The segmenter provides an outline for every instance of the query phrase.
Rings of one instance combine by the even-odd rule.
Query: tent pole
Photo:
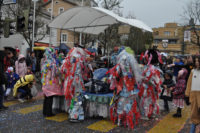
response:
[[[59,50],[60,52],[61,45],[61,41],[62,37],[61,39],[62,29],[60,29],[60,43],[59,48],[60,46]]]
[[[107,42],[106,37],[106,29],[105,32],[105,37],[104,50],[104,57],[106,54],[106,40]]]

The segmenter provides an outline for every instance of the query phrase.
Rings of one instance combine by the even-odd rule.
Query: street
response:
[[[52,117],[43,117],[42,110],[43,98],[40,96],[33,100],[25,102],[26,103],[21,103],[17,101],[8,101],[4,103],[6,106],[10,106],[8,110],[0,112],[0,133],[19,133],[23,132],[28,133],[55,133],[53,132],[60,133],[98,133],[102,132],[117,133],[146,133],[146,132],[151,133],[174,133],[178,132],[183,133],[188,133],[189,127],[189,116],[190,108],[186,106],[183,112],[183,118],[173,118],[172,115],[175,111],[174,109],[168,114],[162,113],[157,117],[148,121],[141,120],[139,125],[134,128],[135,129],[130,129],[113,125],[111,121],[100,118],[89,118],[79,123],[72,123],[68,121],[68,117],[67,113],[61,113],[56,115]],[[162,104],[162,101],[159,102]],[[169,107],[173,108],[172,106]]]

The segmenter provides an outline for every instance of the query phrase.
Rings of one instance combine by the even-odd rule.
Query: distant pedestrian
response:
[[[183,107],[184,109],[184,97],[186,86],[186,82],[187,70],[184,68],[182,68],[178,73],[177,81],[176,85],[174,89],[172,89],[173,93],[173,103],[176,108],[177,106],[177,113],[174,114],[173,117],[182,117],[181,111]]]
[[[185,95],[189,97],[189,100],[191,104],[191,123],[192,121],[190,133],[195,133],[195,129],[197,130],[196,128],[197,126],[200,127],[200,59],[196,58],[195,62],[195,66],[193,70],[191,72],[188,80],[187,87],[185,94]]]
[[[35,73],[36,71],[36,66],[37,60],[35,56],[35,53],[33,51],[31,54],[30,60],[31,58],[31,64],[32,72]]]
[[[4,55],[3,52],[0,51],[0,58],[1,56],[0,61],[0,110],[4,110],[8,108],[9,107],[6,107],[3,105],[4,95],[6,80],[6,79],[4,75],[5,75],[4,72],[4,65],[3,61],[4,57],[3,59]]]
[[[27,72],[27,65],[26,64],[24,55],[20,54],[22,55],[19,55],[18,59],[15,63],[15,67],[16,73],[17,74],[21,77],[25,76]]]

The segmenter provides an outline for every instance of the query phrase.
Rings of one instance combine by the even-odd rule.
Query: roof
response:
[[[72,30],[73,32],[74,28],[76,32],[80,32],[92,34],[96,34],[96,35],[102,32],[111,25],[119,23],[122,24],[127,24],[131,26],[139,28],[146,31],[152,32],[152,29],[141,21],[136,19],[127,19],[119,16],[115,14],[111,11],[107,10],[103,8],[95,7],[89,8],[91,7],[75,7],[67,10],[55,18],[49,25],[49,27],[67,30]]]
[[[63,1],[71,4],[75,6],[79,6],[77,4],[69,0],[63,0]],[[49,0],[49,1],[43,4],[43,6],[45,6],[51,3],[51,0]]]

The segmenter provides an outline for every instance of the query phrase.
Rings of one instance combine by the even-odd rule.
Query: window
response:
[[[61,36],[61,43],[67,43],[67,42],[68,37],[67,39],[67,33],[62,33]]]
[[[164,35],[166,36],[170,36],[170,32],[168,31],[164,31]]]
[[[64,8],[62,7],[60,7],[58,13],[58,14],[62,14],[60,13],[64,12]]]
[[[48,12],[51,12],[52,11],[51,8],[48,8]]]

